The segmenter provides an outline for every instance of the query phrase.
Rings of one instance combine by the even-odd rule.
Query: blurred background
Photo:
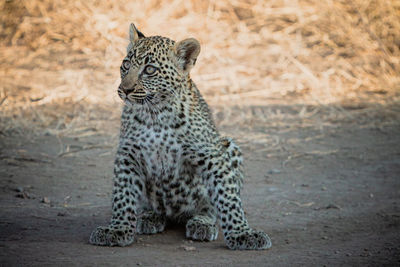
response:
[[[203,1],[185,0],[163,1],[156,0],[146,1],[43,0],[39,1],[7,0],[0,3],[1,16],[0,29],[0,133],[5,134],[44,130],[50,134],[71,134],[83,125],[101,129],[101,121],[119,117],[121,104],[116,92],[119,81],[119,66],[125,55],[128,38],[128,26],[131,21],[146,35],[161,35],[177,40],[193,36],[200,41],[202,48],[197,65],[192,72],[192,77],[207,100],[217,111],[217,120],[222,121],[230,116],[242,122],[249,122],[249,115],[258,120],[268,119],[268,114],[247,111],[246,106],[284,105],[296,107],[294,112],[302,118],[313,115],[316,110],[326,110],[329,118],[353,118],[352,113],[367,114],[366,120],[385,118],[397,121],[400,111],[400,0],[388,0],[271,0]],[[233,106],[237,114],[232,116],[228,108]]]

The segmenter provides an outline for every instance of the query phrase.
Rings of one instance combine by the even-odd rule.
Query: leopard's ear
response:
[[[129,29],[129,39],[132,44],[136,42],[138,40],[142,38],[145,38],[144,34],[139,31],[135,26],[133,23],[131,23]]]
[[[174,49],[175,54],[177,61],[178,68],[179,68],[184,71],[184,72],[189,73],[190,69],[195,65],[196,61],[197,58],[200,52],[200,44],[196,39],[192,38],[188,38],[181,41],[175,44]]]

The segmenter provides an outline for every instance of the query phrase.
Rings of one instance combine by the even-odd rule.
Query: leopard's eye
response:
[[[125,69],[129,70],[130,66],[131,66],[131,62],[128,60],[124,60],[122,64]]]
[[[149,65],[145,67],[144,72],[145,74],[150,75],[154,74],[156,71],[157,70],[156,67]]]

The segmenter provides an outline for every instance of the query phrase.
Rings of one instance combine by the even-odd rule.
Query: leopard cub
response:
[[[248,249],[255,250],[266,249],[271,246],[270,238],[263,232],[250,228],[243,211],[240,196],[240,189],[242,185],[242,158],[240,148],[229,138],[220,136],[214,124],[208,107],[189,74],[200,52],[200,43],[192,38],[176,42],[168,38],[159,36],[145,37],[132,23],[129,30],[130,40],[126,55],[121,66],[121,83],[118,88],[118,93],[124,103],[121,121],[120,139],[114,167],[114,178],[111,223],[107,226],[99,226],[92,232],[89,242],[94,245],[115,246],[127,246],[134,242],[137,234],[153,234],[164,231],[167,219],[186,222],[186,237],[194,240],[207,241],[216,240],[218,233],[217,221],[219,221],[227,246],[231,249]]]

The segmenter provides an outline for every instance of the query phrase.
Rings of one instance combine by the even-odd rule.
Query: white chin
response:
[[[123,100],[124,104],[128,106],[133,106],[133,104],[134,103],[130,102],[127,98]]]

